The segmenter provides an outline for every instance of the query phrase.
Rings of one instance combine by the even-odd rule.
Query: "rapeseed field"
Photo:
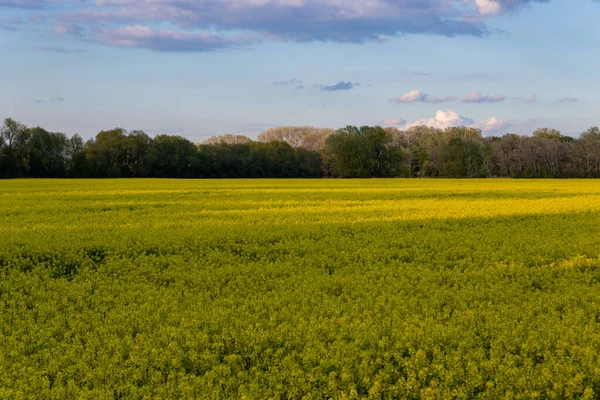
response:
[[[144,398],[273,399],[524,398],[600,398],[600,182],[589,180],[321,180],[17,180],[0,182],[0,399],[140,399]]]

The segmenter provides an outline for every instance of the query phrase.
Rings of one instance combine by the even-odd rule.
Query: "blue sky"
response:
[[[536,127],[552,126],[571,136],[600,123],[600,51],[600,2],[589,0],[153,0],[0,0],[0,117],[12,117],[24,123],[91,138],[100,130],[116,127],[182,135],[198,143],[212,135],[235,133],[254,137],[260,130],[279,125],[308,125],[337,128],[347,125],[382,125],[406,127],[419,123],[442,127],[461,124],[478,127],[489,135],[508,133],[530,134]]]

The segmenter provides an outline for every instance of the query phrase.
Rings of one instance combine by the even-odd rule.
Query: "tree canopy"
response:
[[[577,139],[563,135],[553,128],[538,128],[529,136],[507,134],[501,137],[486,137],[477,129],[465,127],[436,128],[424,126],[415,126],[405,130],[375,126],[347,126],[337,131],[304,126],[272,128],[259,134],[257,140],[234,134],[212,137],[199,145],[182,136],[162,135],[151,137],[142,131],[119,128],[102,131],[86,142],[77,134],[69,138],[61,132],[50,132],[40,127],[30,128],[8,117],[0,129],[0,178],[28,177],[93,178],[120,177],[208,178],[306,178],[325,177],[348,178],[393,177],[431,177],[596,178],[600,178],[600,128],[593,127],[581,133]]]

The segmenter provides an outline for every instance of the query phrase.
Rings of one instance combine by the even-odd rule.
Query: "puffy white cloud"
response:
[[[508,121],[500,119],[494,116],[494,117],[487,119],[479,120],[473,125],[478,128],[483,132],[492,134],[506,130],[511,125]]]
[[[418,102],[426,102],[428,95],[423,93],[418,90],[412,90],[407,92],[400,96],[392,99],[389,101],[399,104],[404,104]]]
[[[488,119],[483,119],[476,121],[473,119],[462,116],[455,111],[450,109],[445,110],[438,110],[434,117],[420,119],[413,122],[404,124],[403,128],[407,129],[416,126],[426,126],[441,129],[445,129],[450,127],[463,126],[477,128],[483,132],[489,134],[500,133],[512,125],[508,121],[492,117]]]
[[[437,110],[435,117],[426,118],[415,121],[406,125],[406,129],[415,126],[427,126],[442,129],[455,126],[471,126],[474,122],[472,119],[461,116],[453,110],[449,109],[445,110]]]

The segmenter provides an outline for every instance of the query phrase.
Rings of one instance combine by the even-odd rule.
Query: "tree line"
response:
[[[530,136],[507,134],[501,137],[485,137],[479,129],[464,127],[437,128],[417,126],[404,130],[376,126],[348,127],[337,130],[308,127],[278,127],[261,132],[255,141],[240,135],[215,136],[198,145],[181,136],[169,135],[150,136],[142,131],[129,131],[119,128],[100,132],[92,139],[85,141],[77,134],[70,138],[62,133],[50,132],[40,127],[30,128],[10,118],[5,120],[0,130],[0,177],[76,178],[140,177],[189,178],[303,178],[437,177],[589,178],[600,178],[600,131],[598,127],[589,128],[576,139],[549,128],[539,128]]]

